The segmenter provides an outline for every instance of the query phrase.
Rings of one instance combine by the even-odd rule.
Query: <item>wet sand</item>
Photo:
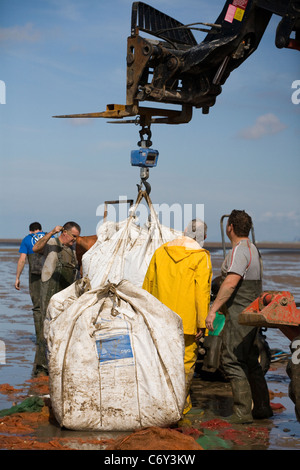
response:
[[[232,398],[229,384],[221,380],[195,377],[193,382],[192,393],[193,408],[187,417],[186,429],[193,429],[207,437],[210,444],[206,444],[208,449],[231,450],[276,450],[300,450],[300,423],[296,420],[294,405],[288,396],[289,379],[286,373],[287,359],[276,362],[272,362],[269,370],[266,375],[272,403],[276,409],[272,418],[267,420],[257,421],[250,425],[230,427],[226,426],[226,417],[232,413]],[[1,244],[0,249],[1,275],[0,290],[0,382],[0,410],[7,409],[26,398],[31,393],[45,396],[45,403],[49,405],[47,382],[31,382],[35,347],[34,328],[28,286],[28,269],[27,265],[21,278],[21,291],[14,290],[14,284],[18,252],[18,246],[11,244]],[[43,444],[45,448],[65,448],[93,450],[98,449],[104,450],[113,440],[125,433],[75,432],[61,429],[51,416],[51,407],[45,406],[44,414],[38,413],[40,419],[36,421],[34,426],[29,426],[30,432],[21,431],[16,433],[1,433],[0,437],[9,436],[11,444],[13,438],[18,439],[15,443],[15,447],[9,447],[8,441],[1,441],[0,449],[10,448],[39,448],[39,444]],[[264,265],[264,290],[289,290],[294,294],[296,302],[300,302],[299,270],[300,266],[300,250],[292,245],[285,249],[263,248],[262,253]],[[268,329],[266,334],[270,349],[277,349],[289,353],[289,341],[278,329]],[[211,246],[211,251],[214,275],[218,275],[223,256],[219,246]],[[28,441],[37,443],[28,447]],[[2,386],[9,383],[11,389]]]

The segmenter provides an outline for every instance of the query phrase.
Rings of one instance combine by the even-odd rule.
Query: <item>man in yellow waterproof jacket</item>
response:
[[[189,391],[194,373],[198,349],[198,340],[205,334],[205,320],[209,310],[212,273],[211,257],[208,251],[202,248],[206,234],[206,224],[199,219],[193,219],[186,228],[183,236],[163,245],[156,250],[149,265],[143,284],[143,288],[153,295],[182,318],[185,344],[185,353],[184,362],[186,382],[186,401],[183,413],[186,414],[192,407]]]

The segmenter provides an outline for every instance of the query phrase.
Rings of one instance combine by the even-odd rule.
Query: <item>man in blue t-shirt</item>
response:
[[[36,266],[34,260],[31,264],[31,261],[35,259],[29,256],[34,253],[32,249],[33,245],[41,238],[46,234],[42,230],[41,223],[35,222],[29,225],[29,234],[22,240],[19,251],[20,255],[18,262],[17,269],[15,284],[15,288],[20,291],[20,277],[23,271],[26,262],[26,258],[28,257],[29,267],[29,271],[35,274],[40,274],[41,270]],[[30,278],[29,281],[30,284]]]
[[[42,230],[41,223],[35,222],[30,224],[29,229],[29,234],[22,240],[19,251],[20,255],[17,266],[17,270],[15,282],[15,288],[20,291],[20,277],[23,271],[27,258],[29,265],[29,290],[33,308],[32,307],[34,320],[36,336],[36,345],[37,343],[35,362],[35,375],[39,375],[39,365],[41,361],[40,347],[44,340],[43,335],[43,324],[41,320],[40,301],[41,278],[41,274],[43,259],[42,255],[33,252],[32,247],[37,241],[46,234]]]

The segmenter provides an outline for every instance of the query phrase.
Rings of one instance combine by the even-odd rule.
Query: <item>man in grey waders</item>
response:
[[[225,325],[223,333],[223,342],[222,359],[224,370],[230,381],[233,395],[233,414],[229,421],[233,423],[250,423],[255,419],[263,419],[271,417],[273,413],[270,405],[268,387],[261,367],[259,363],[259,352],[255,341],[259,328],[238,324],[238,315],[262,293],[262,268],[260,256],[258,250],[248,237],[252,224],[251,218],[245,211],[233,210],[229,216],[226,228],[226,233],[231,242],[232,248],[226,257],[222,266],[222,276],[223,280],[216,298],[210,309],[209,313],[206,319],[206,326],[209,330],[213,331],[213,324],[217,311],[225,314]]]
[[[37,253],[43,253],[44,261],[41,277],[41,314],[43,325],[45,318],[49,302],[52,296],[71,285],[76,280],[77,274],[77,261],[75,249],[75,242],[81,231],[80,226],[74,222],[68,222],[63,226],[57,226],[37,242],[33,247],[33,251]],[[45,341],[43,341],[43,363],[41,367],[40,374],[47,374],[48,370],[46,354]],[[54,237],[58,232],[62,232],[59,237]]]
[[[40,346],[43,341],[43,331],[41,319],[40,299],[41,279],[41,274],[43,263],[43,259],[42,255],[33,252],[33,247],[37,241],[45,235],[39,222],[34,222],[29,225],[29,234],[22,240],[19,251],[20,255],[18,260],[15,284],[15,288],[20,291],[21,285],[20,278],[26,263],[26,259],[28,260],[29,268],[29,291],[32,303],[32,307],[36,338],[36,350],[34,364],[34,375],[36,375],[38,370],[41,359],[41,355]]]

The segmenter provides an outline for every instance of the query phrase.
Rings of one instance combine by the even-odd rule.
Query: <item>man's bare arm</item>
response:
[[[215,300],[206,318],[206,326],[209,330],[213,331],[213,324],[216,314],[220,309],[230,298],[234,292],[237,286],[241,279],[240,275],[233,273],[229,273],[226,277],[224,281],[221,285],[219,291]]]
[[[20,277],[24,268],[26,260],[26,255],[25,253],[21,253],[18,261],[17,268],[15,284],[15,288],[18,290],[20,290]]]
[[[46,234],[35,243],[32,249],[34,250],[32,251],[39,253],[43,252],[45,246],[52,236],[59,232],[63,230],[63,227],[61,226],[56,226],[54,229]]]

